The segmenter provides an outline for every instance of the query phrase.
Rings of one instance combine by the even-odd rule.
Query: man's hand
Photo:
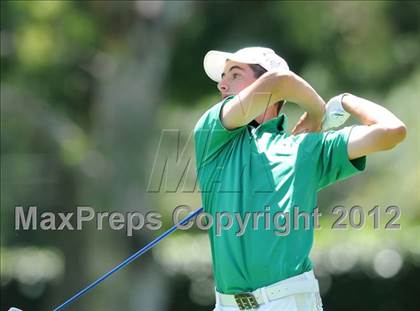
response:
[[[336,96],[330,99],[326,105],[326,109],[323,121],[322,122],[322,130],[328,130],[332,128],[337,128],[344,124],[351,115],[346,111],[344,109],[342,105],[342,98],[348,94],[344,93]]]
[[[322,118],[319,118],[313,117],[307,112],[305,112],[300,118],[296,125],[295,126],[292,130],[292,135],[294,135],[311,132],[317,132],[321,130],[321,124]]]

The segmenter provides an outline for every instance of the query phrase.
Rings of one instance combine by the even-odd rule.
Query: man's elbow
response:
[[[407,129],[404,123],[401,122],[401,124],[392,127],[386,128],[384,130],[384,138],[385,144],[384,149],[392,149],[404,140],[407,134]]]
[[[407,133],[407,128],[405,124],[404,123],[400,123],[402,124],[398,127],[397,126],[396,133],[397,131],[396,135],[398,139],[398,143],[402,142],[406,137]]]

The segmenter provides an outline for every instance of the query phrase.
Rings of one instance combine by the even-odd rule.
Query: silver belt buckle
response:
[[[234,295],[234,298],[240,310],[247,310],[255,308],[258,308],[258,303],[255,297],[252,293],[240,293]]]

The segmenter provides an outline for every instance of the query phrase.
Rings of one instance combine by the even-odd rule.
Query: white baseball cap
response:
[[[289,71],[288,63],[283,58],[279,56],[271,49],[263,47],[248,47],[239,50],[234,53],[224,52],[212,50],[207,53],[204,58],[204,69],[206,73],[214,82],[221,82],[221,76],[224,70],[225,64],[228,59],[234,61],[247,64],[258,64],[268,71],[283,69]]]

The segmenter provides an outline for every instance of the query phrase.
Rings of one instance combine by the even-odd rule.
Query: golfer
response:
[[[216,82],[221,95],[221,101],[213,106],[199,119],[194,129],[198,180],[202,193],[202,204],[205,212],[213,216],[222,213],[239,213],[245,220],[246,214],[273,215],[278,212],[286,213],[297,207],[300,212],[312,213],[317,203],[317,192],[324,187],[359,173],[365,169],[366,154],[391,149],[404,139],[406,134],[405,125],[388,110],[370,101],[347,93],[336,96],[325,105],[324,101],[306,81],[290,70],[286,62],[271,49],[259,47],[248,47],[233,53],[209,51],[204,58],[204,68],[207,75]],[[216,311],[248,310],[269,311],[275,310],[300,311],[323,310],[317,281],[314,276],[309,255],[313,241],[313,220],[307,228],[303,222],[287,234],[279,234],[277,228],[261,221],[247,226],[243,235],[238,235],[239,228],[236,222],[229,229],[217,233],[213,225],[209,232],[216,292]],[[300,106],[305,112],[291,132],[286,131],[286,116],[279,112],[286,101],[290,101]],[[355,117],[361,124],[337,130],[320,131],[343,124],[349,114]]]

